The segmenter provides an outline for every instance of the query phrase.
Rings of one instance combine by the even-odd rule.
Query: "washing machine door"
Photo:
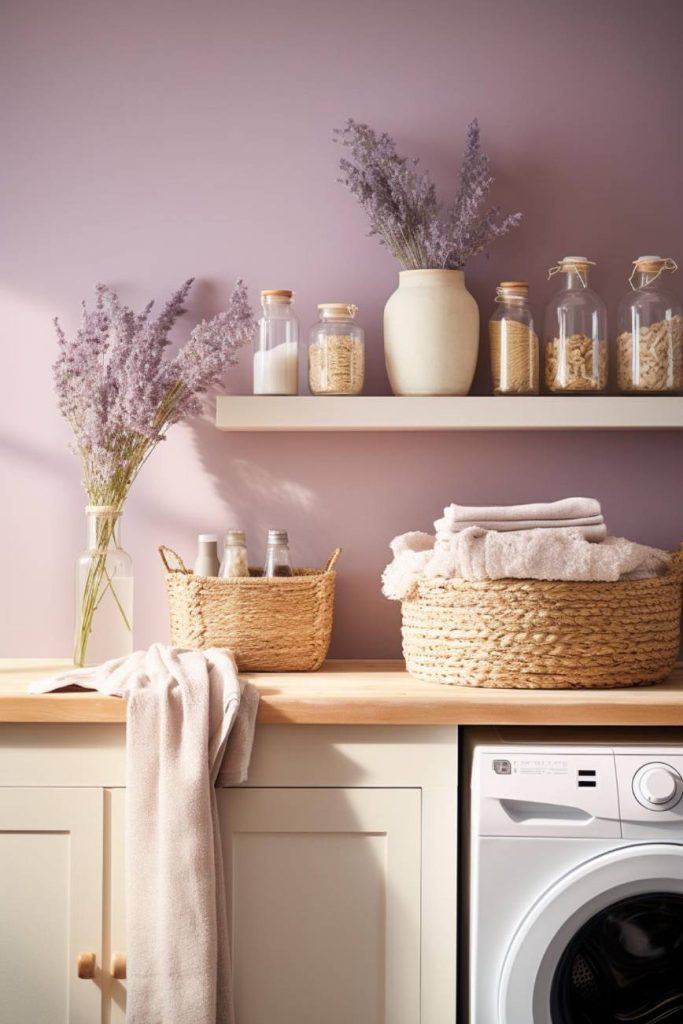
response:
[[[504,1024],[613,1024],[626,1021],[633,1024],[683,1024],[683,846],[671,844],[643,844],[621,848],[593,858],[563,877],[532,906],[520,925],[507,952],[499,987],[499,1023]]]

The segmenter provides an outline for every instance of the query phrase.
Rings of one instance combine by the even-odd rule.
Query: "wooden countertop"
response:
[[[418,725],[447,724],[470,725],[683,725],[683,662],[666,682],[649,687],[605,690],[492,690],[422,683],[406,673],[401,662],[379,661],[331,661],[316,673],[247,673],[243,676],[255,684],[262,694],[258,722],[270,724],[369,724]],[[126,714],[125,701],[85,691],[36,695],[28,694],[29,682],[68,668],[68,662],[0,659],[0,723],[125,723]]]

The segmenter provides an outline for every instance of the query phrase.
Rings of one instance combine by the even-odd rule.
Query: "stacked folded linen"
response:
[[[444,510],[444,517],[435,522],[436,536],[415,532],[396,537],[390,544],[394,558],[383,574],[383,591],[387,597],[400,600],[408,596],[421,579],[457,579],[478,580],[511,578],[568,581],[612,581],[653,577],[667,572],[671,561],[666,552],[608,535],[598,501],[588,498],[571,498],[546,504],[481,508],[451,505]]]
[[[472,507],[452,504],[444,508],[444,517],[434,522],[437,538],[460,532],[472,526],[498,532],[510,532],[534,530],[578,529],[583,538],[590,541],[601,541],[608,535],[599,503],[596,499],[577,497],[546,503],[539,503],[511,506]]]
[[[390,544],[395,557],[385,570],[382,578],[384,595],[397,601],[409,596],[420,579],[455,579],[478,580],[511,578],[544,580],[613,582],[622,579],[648,578],[664,574],[670,566],[670,557],[666,552],[638,544],[623,538],[609,537],[600,543],[590,543],[576,530],[544,530],[500,533],[475,526],[451,535],[450,541],[433,539],[424,534],[409,534],[398,537]]]

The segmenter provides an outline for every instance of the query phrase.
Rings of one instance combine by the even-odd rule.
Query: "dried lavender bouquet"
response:
[[[237,351],[254,336],[255,323],[244,284],[238,280],[226,311],[197,325],[174,357],[166,357],[170,330],[185,310],[184,304],[194,279],[189,279],[175,292],[156,318],[152,316],[152,301],[138,314],[122,303],[116,292],[104,284],[97,285],[95,307],[89,310],[83,302],[80,327],[70,340],[55,317],[59,354],[53,368],[59,409],[74,431],[74,447],[81,460],[84,487],[90,504],[111,513],[98,519],[97,555],[91,561],[80,602],[74,657],[76,664],[84,664],[94,616],[106,590],[112,593],[125,620],[125,610],[107,573],[107,553],[117,518],[138,472],[171,425],[201,411],[204,393],[220,381],[225,370],[237,362]]]
[[[476,118],[468,125],[465,153],[460,171],[458,192],[451,206],[441,207],[430,174],[418,172],[418,160],[402,157],[397,152],[395,141],[386,133],[379,134],[367,125],[348,118],[343,128],[335,130],[334,134],[351,156],[340,158],[341,182],[357,200],[367,215],[371,226],[370,235],[376,235],[397,259],[403,270],[428,269],[462,269],[473,256],[487,251],[491,243],[519,224],[521,212],[503,216],[498,206],[484,210],[484,203],[493,183],[488,156],[481,150],[479,125]]]

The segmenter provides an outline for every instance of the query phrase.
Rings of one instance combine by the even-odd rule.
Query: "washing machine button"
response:
[[[633,779],[633,790],[637,800],[642,806],[655,810],[665,810],[677,804],[683,795],[683,781],[677,771],[669,765],[662,763],[649,763],[638,770]]]

